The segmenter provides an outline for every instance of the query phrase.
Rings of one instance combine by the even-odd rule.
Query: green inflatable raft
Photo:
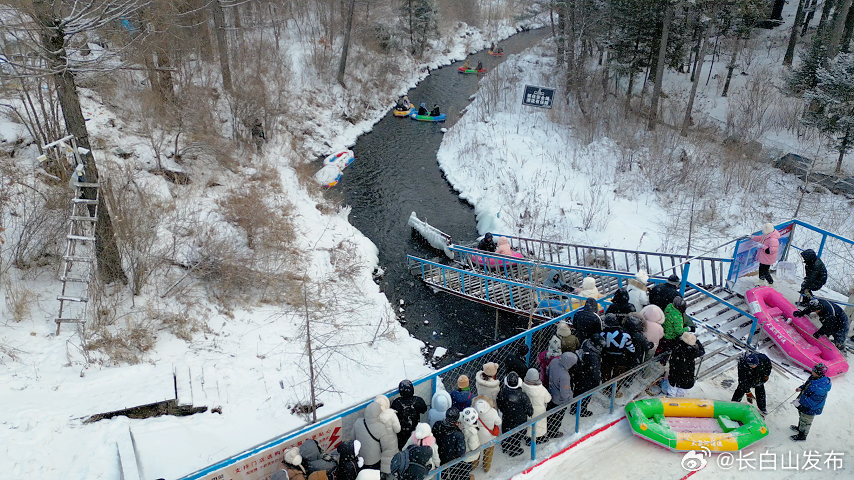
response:
[[[707,448],[711,451],[737,451],[750,445],[768,435],[768,427],[755,407],[743,403],[727,401],[662,397],[632,401],[625,407],[627,418],[635,435],[673,451],[701,450]]]

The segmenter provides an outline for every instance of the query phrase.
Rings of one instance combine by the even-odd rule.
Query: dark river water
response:
[[[370,132],[361,136],[353,148],[356,161],[345,170],[342,181],[328,193],[352,207],[350,222],[378,246],[380,267],[386,271],[379,283],[407,329],[417,338],[431,345],[447,347],[449,354],[446,361],[453,361],[458,354],[467,355],[495,342],[496,310],[444,293],[435,293],[406,269],[406,254],[430,259],[444,254],[428,246],[406,223],[412,211],[419,217],[448,234],[458,243],[472,242],[478,235],[473,207],[461,199],[446,180],[437,163],[436,154],[441,142],[443,123],[420,122],[393,116],[390,111]],[[462,61],[435,70],[407,94],[415,106],[424,101],[430,109],[437,102],[443,112],[459,112],[468,105],[470,97],[476,92],[479,76],[458,74]],[[484,51],[468,56],[473,67],[480,60],[488,71],[510,55],[533,46],[547,35],[546,29],[519,33],[499,44],[504,50],[504,57],[492,57]],[[527,321],[515,316],[501,313],[499,317],[499,339],[514,335],[527,325]],[[399,313],[401,299],[404,312]]]

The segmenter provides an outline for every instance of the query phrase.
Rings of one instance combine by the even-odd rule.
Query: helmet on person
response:
[[[687,303],[682,296],[677,296],[673,299],[672,303],[675,308],[681,313],[685,313],[685,312],[687,308]]]
[[[825,375],[827,371],[827,366],[823,363],[817,363],[813,368],[812,372],[820,377]]]
[[[478,414],[476,410],[472,407],[468,407],[463,410],[461,416],[461,420],[464,424],[472,426],[477,424],[478,418]]]
[[[398,389],[401,397],[406,398],[411,398],[414,394],[414,387],[411,381],[407,379],[403,379],[399,384]]]
[[[759,363],[759,358],[757,354],[755,353],[749,353],[745,355],[745,360],[747,365],[752,366],[757,366]]]

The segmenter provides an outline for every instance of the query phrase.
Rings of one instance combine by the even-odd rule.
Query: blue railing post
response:
[[[535,424],[531,426],[531,439],[530,446],[531,448],[530,453],[530,457],[532,461],[536,459],[536,443],[537,445],[536,437]]]
[[[683,267],[682,272],[682,276],[680,288],[680,295],[684,297],[685,292],[686,288],[688,275],[690,268],[690,262],[686,262]]]
[[[749,335],[747,341],[748,346],[752,346],[752,341],[753,337],[758,325],[758,318],[754,316],[751,325],[751,327]]]
[[[615,397],[617,388],[616,383],[615,381],[611,386],[610,404],[609,413],[612,414],[614,410]]]
[[[575,433],[578,433],[580,428],[580,415],[582,407],[582,401],[580,400],[576,403],[575,424]]]
[[[823,234],[821,242],[817,253],[817,257],[820,258],[822,254],[827,238],[827,234]]]
[[[525,337],[525,344],[526,344],[528,348],[528,352],[525,359],[526,365],[530,365],[531,348],[532,344],[532,335],[530,331],[528,331]]]

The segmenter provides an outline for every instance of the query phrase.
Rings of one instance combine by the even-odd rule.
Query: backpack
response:
[[[420,468],[425,474],[427,471],[426,467],[414,462],[410,458],[410,453],[416,448],[426,448],[430,449],[432,447],[425,447],[414,445],[410,445],[403,450],[396,453],[391,460],[390,471],[392,478],[397,479],[402,479],[407,477],[403,476],[413,467]]]

